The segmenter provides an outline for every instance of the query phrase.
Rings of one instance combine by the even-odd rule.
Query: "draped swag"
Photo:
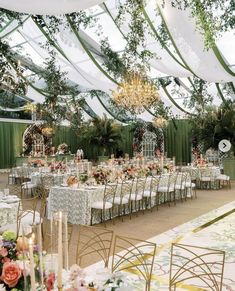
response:
[[[176,156],[176,162],[180,164],[183,163],[187,163],[191,161],[191,126],[187,120],[175,120],[176,128],[171,121],[165,131],[165,150],[167,153],[168,157]],[[24,131],[28,125],[27,124],[6,122],[0,122],[0,168],[8,168],[15,165],[15,157],[20,155],[22,151],[22,138]],[[85,142],[82,136],[76,136],[74,132],[68,127],[62,127],[57,128],[55,135],[53,138],[53,146],[57,147],[59,144],[64,142],[68,144],[72,153],[76,153],[78,148],[83,148],[85,155],[88,159],[94,160],[98,155],[95,148]],[[133,154],[132,146],[133,132],[130,126],[124,126],[121,132],[122,138],[119,147],[124,153],[128,153],[131,157]]]

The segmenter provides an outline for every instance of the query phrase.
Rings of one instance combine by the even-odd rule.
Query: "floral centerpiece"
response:
[[[67,185],[70,186],[77,185],[78,184],[78,180],[76,176],[71,175],[71,176],[68,177],[67,181]]]
[[[11,231],[5,231],[0,239],[0,289],[1,291],[14,290],[14,291],[21,290],[30,290],[30,266],[29,259],[26,252],[22,251],[27,251],[28,247],[27,240],[23,242],[22,237],[17,238],[15,233]],[[34,257],[36,265],[35,273],[39,278],[38,263],[39,259],[38,258],[38,254],[36,248],[34,251]],[[24,285],[26,280],[27,286]]]
[[[57,154],[67,154],[69,152],[69,148],[67,144],[65,143],[63,143],[59,145],[57,149]]]
[[[45,166],[46,162],[45,160],[39,159],[32,159],[31,161],[31,158],[28,162],[28,163],[30,166],[39,167]]]
[[[130,165],[130,166],[125,167],[123,168],[123,172],[125,176],[125,179],[129,179],[127,180],[135,178],[137,174],[136,172],[136,168],[135,167]]]
[[[98,168],[93,171],[92,175],[94,178],[97,184],[105,184],[109,179],[110,173],[111,175],[111,170],[109,169],[102,168]]]
[[[123,273],[118,272],[113,274],[112,275],[108,269],[104,269],[100,270],[102,274],[102,276],[99,274],[95,275],[95,271],[92,277],[93,279],[82,269],[77,265],[75,264],[71,266],[69,271],[64,270],[63,275],[63,290],[66,291],[117,291],[121,290],[126,291],[132,291],[132,288],[128,285],[125,282]],[[57,282],[55,273],[49,273],[46,280],[47,291],[53,291],[57,290]]]

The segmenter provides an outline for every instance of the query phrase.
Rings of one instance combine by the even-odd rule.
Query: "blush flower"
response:
[[[5,257],[8,255],[8,250],[5,248],[1,248],[0,251],[0,256]]]
[[[17,263],[11,262],[7,262],[3,264],[2,274],[0,278],[3,282],[11,288],[16,286],[19,280],[22,275],[22,272],[20,268]]]

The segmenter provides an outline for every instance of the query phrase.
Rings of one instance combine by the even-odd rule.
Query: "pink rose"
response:
[[[16,286],[19,280],[22,275],[22,272],[17,263],[11,262],[7,262],[3,264],[2,274],[0,278],[0,279],[11,288]]]
[[[2,260],[2,263],[10,262],[11,261],[10,258],[6,257],[5,256]]]
[[[0,256],[5,257],[8,255],[8,250],[5,248],[1,248],[0,251]]]

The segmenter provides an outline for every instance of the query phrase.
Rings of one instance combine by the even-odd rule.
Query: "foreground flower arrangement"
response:
[[[26,241],[23,242],[23,238],[19,237],[18,240],[15,233],[11,231],[5,231],[0,239],[0,287],[0,291],[9,290],[17,291],[18,290],[30,290],[29,284],[30,280],[29,272],[30,274],[29,262],[28,253],[27,255],[28,247]],[[39,277],[38,266],[38,255],[36,249],[34,251],[34,256],[36,268],[35,267],[35,272]]]
[[[27,238],[17,237],[15,233],[11,231],[5,231],[0,238],[0,291],[31,291],[30,280],[30,264],[28,250],[28,246],[29,246]],[[86,272],[77,265],[72,265],[68,271],[63,270],[63,290],[66,291],[129,291],[133,290],[125,283],[123,274],[119,273],[112,274],[108,269],[103,269],[101,275],[90,274],[86,274]],[[51,270],[46,270],[44,265],[43,275],[43,286],[37,282],[36,290],[54,291],[58,290],[57,285],[57,274]],[[34,246],[34,257],[36,281],[40,282],[39,261],[39,255],[37,250],[37,246]]]

